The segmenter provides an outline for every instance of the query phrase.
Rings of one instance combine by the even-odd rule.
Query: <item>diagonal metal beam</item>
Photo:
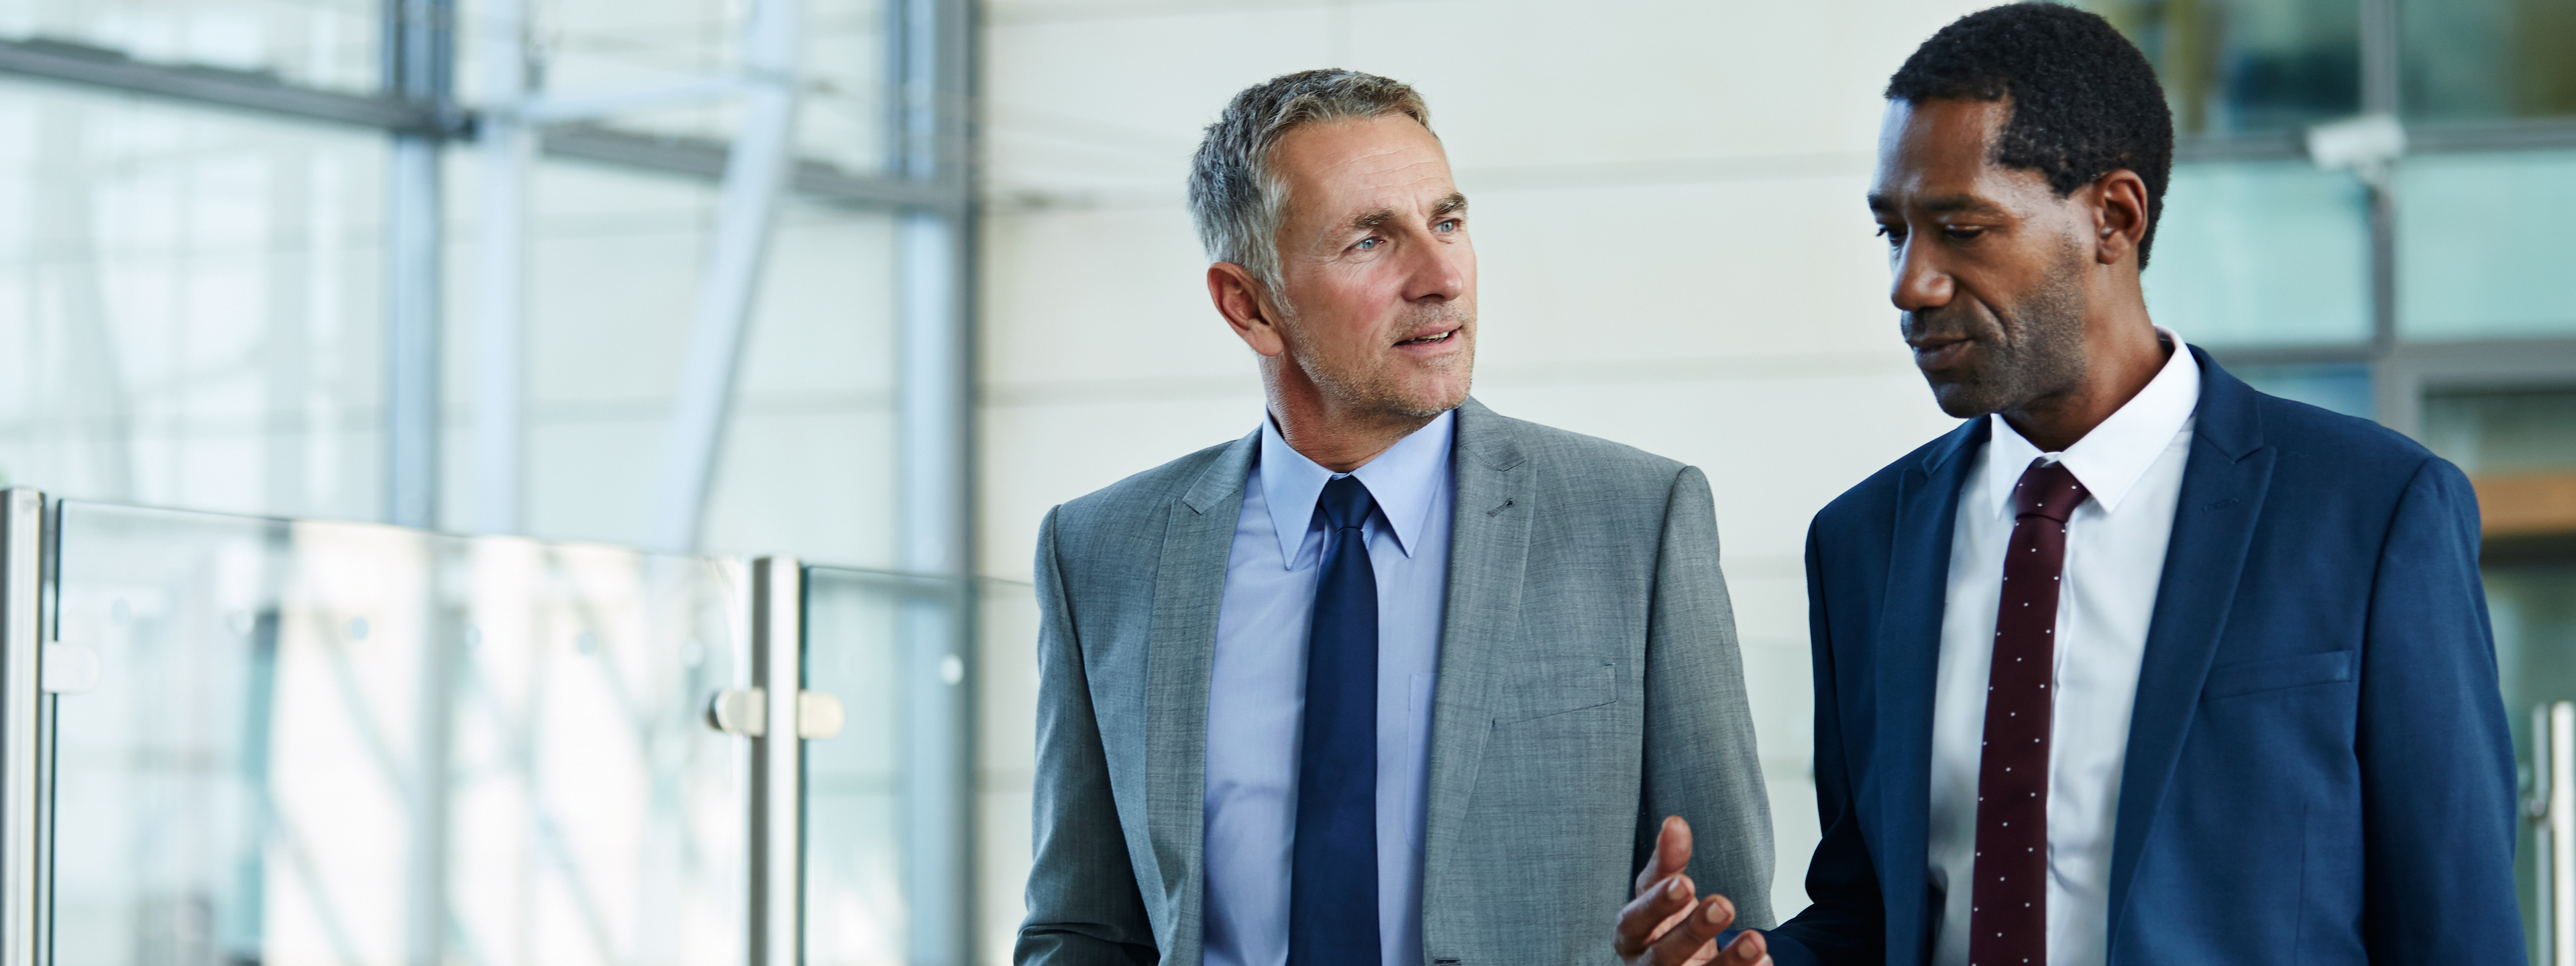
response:
[[[373,93],[343,92],[288,83],[269,73],[195,65],[173,65],[137,60],[115,50],[61,40],[0,40],[0,75],[225,108],[293,120],[352,126],[434,138],[471,139],[482,135],[483,117],[470,110],[426,104]],[[711,181],[723,179],[730,148],[723,140],[632,132],[591,123],[544,126],[539,140],[546,156],[634,168]],[[853,172],[820,160],[798,159],[788,173],[787,189],[815,200],[864,208],[954,209],[961,191],[952,181],[879,176]]]
[[[340,123],[432,137],[459,137],[471,134],[472,116],[467,112],[375,93],[340,92],[288,83],[269,73],[196,65],[168,65],[136,60],[120,51],[54,39],[0,40],[0,73],[308,120]]]

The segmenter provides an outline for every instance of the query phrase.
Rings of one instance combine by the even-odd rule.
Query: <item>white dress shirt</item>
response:
[[[2108,886],[2121,774],[2141,663],[2187,459],[2202,374],[2178,335],[2157,329],[2172,351],[2164,367],[2139,394],[2063,453],[2042,453],[1998,416],[1989,416],[1991,435],[1959,496],[1937,671],[1930,776],[1928,881],[1943,910],[1935,942],[1934,966],[1966,966],[1983,723],[2005,555],[2015,523],[2010,494],[2032,461],[2045,457],[2063,463],[2090,494],[2069,518],[2057,619],[2048,808],[2047,956],[2050,966],[2099,966],[2107,957]]]
[[[1267,418],[1233,538],[1211,669],[1203,803],[1205,882],[1203,961],[1207,966],[1281,966],[1287,958],[1291,874],[1308,636],[1328,530],[1316,509],[1322,489],[1337,475],[1294,451]],[[1421,966],[1423,944],[1419,903],[1431,710],[1444,610],[1454,497],[1452,465],[1454,414],[1444,414],[1354,471],[1378,506],[1363,527],[1378,588],[1378,636],[1376,829],[1382,966]]]

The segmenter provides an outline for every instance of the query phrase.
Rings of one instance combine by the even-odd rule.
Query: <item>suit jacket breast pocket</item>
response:
[[[1505,677],[1506,691],[1497,703],[1496,725],[1526,721],[1614,703],[1617,699],[1616,664],[1599,661],[1548,661],[1518,665]]]
[[[2201,700],[2208,701],[2354,680],[2358,652],[2337,651],[2254,661],[2212,668],[2205,682]]]

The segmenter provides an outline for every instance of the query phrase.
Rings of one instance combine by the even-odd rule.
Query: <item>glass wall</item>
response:
[[[2576,4],[2564,0],[2415,0],[2402,4],[2403,107],[2409,120],[2468,121],[2576,116],[2576,60],[2567,55],[2576,45]]]
[[[371,91],[381,84],[379,17],[384,0],[51,0],[0,0],[0,38],[44,42],[60,53],[216,68],[250,79],[273,79],[316,87],[355,91]]]
[[[2397,214],[2399,316],[2402,334],[2411,339],[2433,340],[2576,336],[2576,277],[2562,223],[2566,212],[2576,212],[2576,144],[2567,149],[2426,155],[2410,158],[2399,168],[2397,189],[2402,205]]]
[[[550,538],[649,544],[682,367],[719,209],[715,185],[703,181],[594,163],[548,161],[535,166],[526,280],[524,515],[528,532]],[[782,208],[751,318],[701,538],[708,552],[791,553],[879,568],[894,567],[895,215],[793,198]],[[447,396],[460,402],[447,426],[443,518],[449,528],[468,529],[477,517],[475,471],[475,319],[481,280],[469,267],[479,264],[479,169],[469,151],[455,151],[451,225]]]
[[[2135,41],[2160,71],[2179,131],[2184,136],[2286,130],[2358,112],[2361,106],[2360,59],[2361,6],[2353,0],[2087,0],[2081,5],[2104,15]]]
[[[2155,318],[2193,343],[2209,346],[2357,345],[2368,341],[2372,328],[2368,204],[2362,185],[2344,173],[2320,170],[2303,160],[2181,166],[2173,173],[2143,286]]]
[[[380,412],[386,145],[381,137],[0,79],[0,346],[0,478],[87,497],[231,511],[367,519],[381,512]]]

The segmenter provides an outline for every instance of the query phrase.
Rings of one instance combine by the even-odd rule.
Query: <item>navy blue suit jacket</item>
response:
[[[2252,390],[2193,349],[2203,373],[2197,420],[2145,651],[2117,807],[2107,929],[2110,964],[2524,964],[2525,952],[2512,875],[2518,788],[2477,562],[2480,528],[2472,489],[2458,469],[2393,431]],[[1936,668],[1956,503],[1989,425],[1981,418],[1918,449],[1839,497],[1815,517],[1806,547],[1816,703],[1815,768],[1823,837],[1805,882],[1813,905],[1768,935],[1779,964],[1924,965],[1942,909],[1927,881],[1928,776]]]

